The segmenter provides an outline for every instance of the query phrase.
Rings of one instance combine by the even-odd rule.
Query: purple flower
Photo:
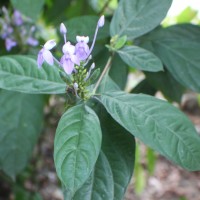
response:
[[[1,38],[4,39],[13,33],[13,28],[5,23],[3,23],[2,28]]]
[[[89,37],[87,36],[88,37],[82,36],[77,36],[76,39],[78,43],[76,44],[75,48],[76,54],[79,59],[80,60],[82,61],[87,59],[87,58],[89,54],[89,46],[87,44],[89,41]]]
[[[14,24],[17,26],[19,26],[23,24],[23,21],[21,13],[19,11],[15,10],[13,14],[13,18],[12,16]]]
[[[80,61],[76,55],[75,54],[75,48],[70,42],[66,42],[68,43],[65,43],[62,50],[64,54],[61,58],[60,63],[66,73],[70,75],[72,73],[74,69],[74,65],[77,64],[75,65],[80,65]]]
[[[6,50],[9,51],[15,46],[17,45],[17,42],[12,39],[8,38],[6,38],[5,41]]]
[[[76,45],[76,49],[75,53],[79,59],[79,60],[83,61],[87,59],[90,55],[93,49],[96,39],[98,31],[99,28],[104,26],[105,21],[105,17],[103,16],[102,15],[98,21],[94,36],[93,41],[93,42],[90,48],[89,48],[87,44],[89,41],[89,37],[79,36],[76,37],[78,43]]]
[[[39,51],[37,59],[37,63],[39,68],[41,68],[42,65],[45,60],[49,65],[53,65],[54,63],[54,58],[51,52],[50,51],[56,44],[57,43],[53,40],[50,40],[45,43],[43,48]]]
[[[27,40],[27,44],[31,45],[32,46],[37,46],[39,42],[37,42],[39,41],[33,38],[34,37],[29,37]]]

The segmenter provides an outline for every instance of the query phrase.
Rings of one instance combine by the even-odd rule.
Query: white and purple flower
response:
[[[80,65],[80,61],[76,55],[75,54],[75,47],[69,42],[65,43],[62,50],[64,55],[61,58],[60,63],[64,70],[67,74],[71,74],[74,70],[74,65],[77,64],[75,65]]]
[[[50,51],[52,48],[56,46],[56,42],[54,40],[50,40],[46,42],[41,50],[39,51],[37,59],[37,63],[39,68],[41,68],[42,65],[45,60],[49,65],[53,65],[54,63],[54,58],[51,52]]]
[[[53,60],[57,61],[62,68],[64,69],[65,73],[69,75],[76,71],[75,69],[75,65],[80,66],[80,65],[85,66],[91,58],[91,53],[93,49],[96,40],[98,29],[104,25],[105,19],[102,15],[98,21],[94,36],[94,38],[91,46],[90,48],[88,44],[89,42],[89,37],[87,36],[76,36],[76,38],[77,42],[75,46],[66,40],[67,29],[63,23],[61,23],[60,28],[60,33],[63,35],[64,39],[64,44],[62,49],[63,53],[63,55],[60,60],[60,62],[55,59],[49,50],[51,50],[51,48],[47,48],[48,45],[45,44],[43,48],[40,51],[38,55],[38,64],[39,68],[41,67],[44,61],[44,60],[51,65],[53,65]],[[51,43],[53,41],[51,40],[47,42]],[[54,44],[52,48],[55,46]]]

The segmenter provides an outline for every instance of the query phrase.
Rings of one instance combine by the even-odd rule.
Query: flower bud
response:
[[[73,85],[75,90],[79,89],[78,88],[78,85],[75,81],[74,85]]]
[[[91,70],[95,68],[95,63],[92,63],[91,68]]]
[[[66,35],[67,31],[66,26],[62,23],[61,22],[60,29],[60,33],[64,35],[65,33]]]
[[[105,17],[103,16],[105,15],[101,16],[98,22],[98,27],[103,27],[105,22]]]

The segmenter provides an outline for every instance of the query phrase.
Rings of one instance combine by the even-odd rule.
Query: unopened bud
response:
[[[98,27],[103,27],[105,22],[105,17],[103,16],[105,15],[101,16],[98,22]]]
[[[92,63],[91,68],[90,66],[91,70],[95,68],[95,63]]]
[[[64,35],[65,34],[67,33],[67,30],[64,24],[65,23],[61,23],[60,28],[60,33]]]
[[[73,85],[75,90],[79,89],[78,88],[78,85],[75,81],[74,85]]]

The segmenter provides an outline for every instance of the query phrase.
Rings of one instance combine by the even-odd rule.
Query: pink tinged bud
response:
[[[62,23],[61,22],[60,29],[60,33],[64,35],[68,32],[67,31],[66,26]]]
[[[105,15],[101,16],[98,22],[98,27],[103,27],[105,22],[105,17],[103,16]]]

